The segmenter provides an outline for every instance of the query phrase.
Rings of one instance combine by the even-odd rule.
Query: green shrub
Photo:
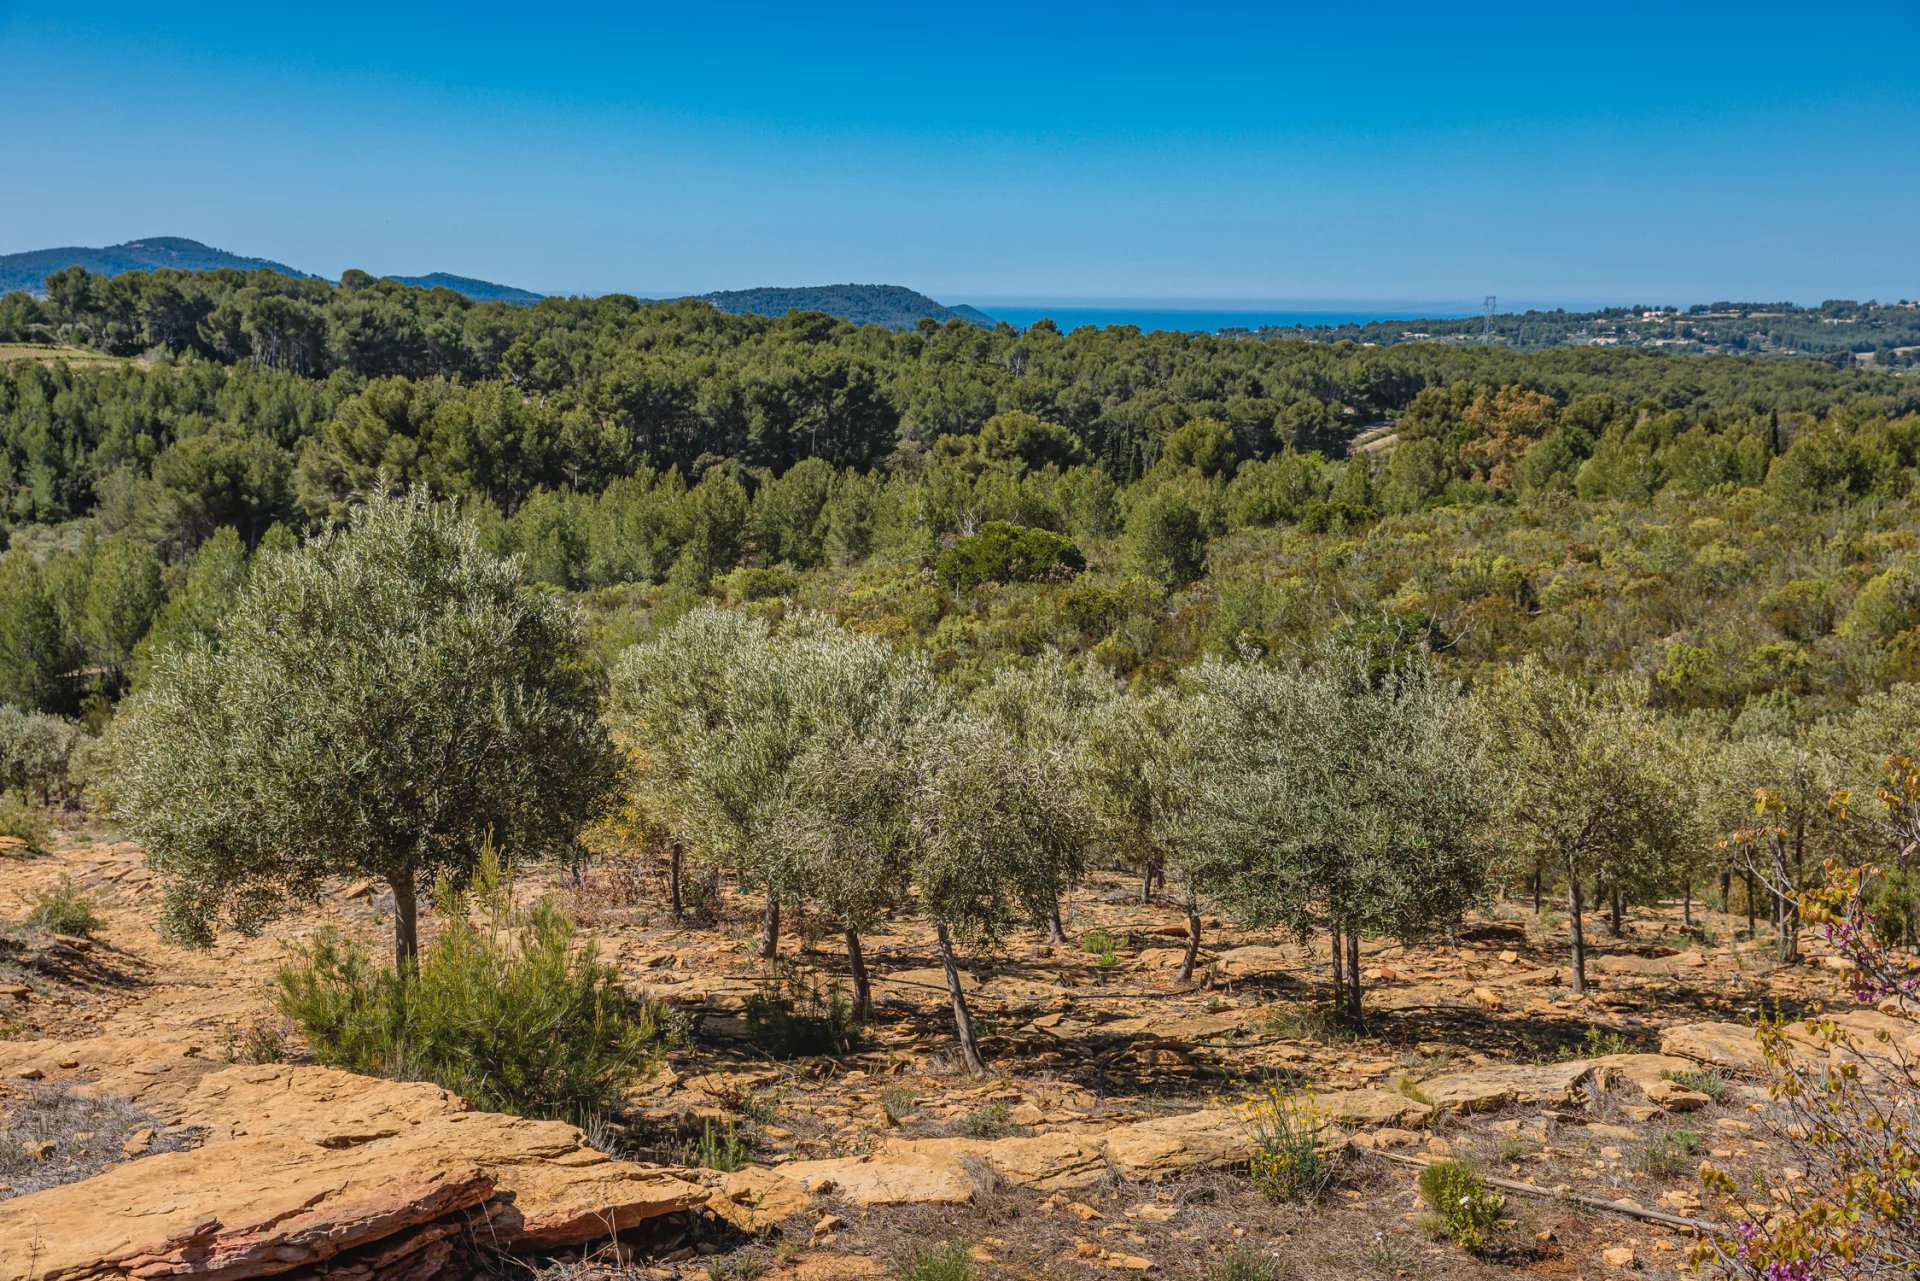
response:
[[[705,1123],[701,1138],[693,1150],[694,1163],[699,1166],[723,1172],[736,1172],[750,1164],[754,1144],[750,1135],[742,1134],[735,1122],[730,1119],[717,1129],[710,1119]]]
[[[88,937],[95,933],[105,922],[96,909],[95,900],[80,889],[70,876],[63,876],[56,884],[36,895],[25,919],[27,923],[61,935]]]
[[[1326,1124],[1308,1096],[1285,1093],[1274,1085],[1249,1099],[1245,1109],[1254,1151],[1250,1163],[1250,1174],[1257,1190],[1272,1200],[1293,1200],[1314,1198],[1331,1182],[1334,1172],[1333,1158],[1318,1145]]]
[[[9,793],[0,793],[0,837],[13,837],[25,842],[27,854],[45,853],[51,834],[51,823],[43,809],[21,800]]]
[[[1208,1270],[1207,1281],[1281,1281],[1282,1273],[1278,1260],[1265,1251],[1251,1244],[1241,1243],[1236,1245],[1222,1258],[1214,1263]]]
[[[894,1266],[894,1274],[898,1281],[969,1281],[973,1274],[972,1263],[967,1247],[963,1243],[950,1241],[932,1245],[917,1245]]]
[[[1504,1199],[1488,1187],[1482,1176],[1469,1165],[1456,1161],[1439,1161],[1422,1169],[1418,1182],[1419,1194],[1431,1212],[1423,1222],[1435,1235],[1443,1235],[1469,1251],[1477,1254],[1485,1250],[1490,1243]]]
[[[961,591],[985,582],[1028,582],[1067,579],[1085,567],[1085,557],[1070,538],[1046,530],[991,520],[941,553],[936,562],[936,575],[950,590]]]
[[[1708,1068],[1699,1070],[1663,1071],[1662,1077],[1686,1088],[1705,1095],[1716,1104],[1724,1104],[1732,1091],[1728,1080],[1716,1069]]]
[[[783,1059],[846,1052],[858,1035],[850,1001],[837,983],[825,986],[785,968],[745,1001],[745,1017],[750,1039],[772,1057]]]
[[[1694,1131],[1682,1129],[1659,1134],[1639,1143],[1629,1155],[1629,1164],[1638,1171],[1655,1176],[1671,1176],[1689,1169],[1699,1146],[1699,1135]]]
[[[960,1118],[954,1125],[955,1131],[963,1137],[975,1139],[997,1139],[1026,1133],[1025,1129],[1012,1120],[1010,1103],[999,1101],[980,1107]]]
[[[321,1063],[398,1079],[430,1080],[465,1096],[481,1108],[579,1122],[619,1109],[630,1086],[652,1067],[663,1024],[654,1008],[632,1001],[621,988],[617,969],[601,963],[593,942],[577,943],[574,925],[553,903],[543,902],[523,915],[514,913],[509,879],[489,850],[475,875],[475,894],[488,911],[484,926],[469,919],[466,897],[442,887],[439,897],[445,924],[420,955],[418,973],[397,973],[373,962],[363,948],[329,930],[291,953],[276,975],[278,1009],[300,1027],[315,1058]]]

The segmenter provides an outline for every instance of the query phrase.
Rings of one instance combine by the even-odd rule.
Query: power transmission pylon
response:
[[[1497,300],[1495,295],[1489,294],[1484,297],[1485,314],[1482,337],[1483,343],[1489,343],[1492,339],[1493,322]]]

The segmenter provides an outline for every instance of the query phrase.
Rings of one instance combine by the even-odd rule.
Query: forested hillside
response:
[[[701,598],[792,599],[923,650],[961,677],[1052,645],[1149,682],[1206,653],[1298,647],[1330,631],[1425,641],[1462,675],[1535,651],[1567,671],[1633,674],[1652,703],[1731,716],[1761,705],[1811,714],[1920,672],[1920,592],[1911,490],[1920,442],[1920,383],[1832,364],[1630,352],[1253,342],[1125,331],[984,330],[960,322],[896,333],[809,314],[733,318],[695,301],[644,306],[623,297],[490,306],[355,274],[338,287],[263,273],[159,273],[108,279],[72,271],[43,303],[13,294],[0,303],[0,339],[58,341],[147,358],[104,366],[22,361],[0,369],[0,457],[6,538],[0,701],[102,711],[138,665],[143,636],[201,629],[257,544],[326,528],[374,486],[419,484],[468,504],[494,546],[519,552],[537,579],[584,594],[615,644]]]
[[[273,261],[234,254],[180,237],[153,237],[102,247],[65,247],[0,254],[0,293],[12,291],[39,292],[47,275],[74,266],[100,275],[115,276],[128,272],[163,270],[188,271],[239,270],[244,271],[265,270],[300,279],[305,273]]]
[[[1894,304],[1833,299],[1811,308],[1788,303],[1717,302],[1686,307],[1611,307],[1592,311],[1536,310],[1452,319],[1429,319],[1334,326],[1313,331],[1316,338],[1387,344],[1412,341],[1463,343],[1497,342],[1521,351],[1573,346],[1620,346],[1771,356],[1813,355],[1903,369],[1920,363],[1920,304],[1904,300]]]

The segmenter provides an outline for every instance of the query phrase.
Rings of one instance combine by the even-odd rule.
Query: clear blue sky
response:
[[[449,270],[549,292],[677,293],[757,284],[906,283],[943,299],[1442,300],[1690,301],[1920,296],[1920,0],[1796,3],[1162,4],[608,5],[127,4],[0,1],[0,251],[177,233],[322,273]]]

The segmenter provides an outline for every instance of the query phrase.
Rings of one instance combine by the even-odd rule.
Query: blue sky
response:
[[[1527,300],[1648,302],[1920,296],[1920,0],[1864,0],[1842,7],[1757,3],[1476,4],[576,5],[84,5],[0,0],[0,81],[7,143],[0,165],[0,251],[177,233],[322,273],[457,271],[548,292],[676,293],[757,285],[873,281],[908,284],[948,301],[1129,299],[1269,302]]]

